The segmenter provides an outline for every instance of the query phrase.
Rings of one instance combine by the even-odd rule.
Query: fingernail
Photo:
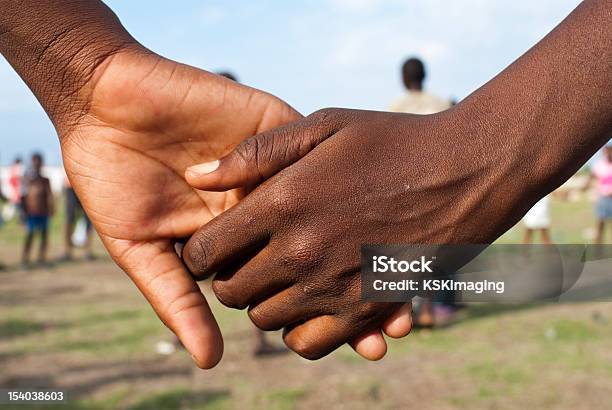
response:
[[[192,166],[187,169],[187,172],[189,172],[195,175],[205,175],[211,173],[216,170],[219,166],[219,160],[213,160],[215,161],[206,162],[196,165]]]

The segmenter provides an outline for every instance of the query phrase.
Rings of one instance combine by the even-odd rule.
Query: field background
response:
[[[181,351],[167,357],[156,354],[155,343],[172,338],[128,279],[104,253],[100,243],[95,244],[99,258],[94,262],[57,263],[49,269],[20,270],[19,259],[23,231],[14,221],[0,229],[0,259],[9,267],[0,274],[0,388],[38,387],[68,389],[71,400],[68,409],[306,409],[333,408],[355,409],[386,408],[488,409],[543,408],[585,409],[609,407],[612,385],[612,303],[495,306],[480,305],[467,308],[459,324],[432,331],[416,331],[404,340],[391,341],[388,356],[377,364],[363,361],[347,347],[319,361],[310,362],[291,354],[255,360],[251,354],[254,344],[253,328],[244,312],[229,310],[218,304],[205,282],[203,286],[226,338],[225,357],[216,369],[205,371],[195,368],[187,354]],[[560,243],[586,243],[593,237],[592,203],[585,200],[570,202],[552,201],[553,239]],[[59,257],[62,249],[60,213],[53,221],[51,256]],[[523,231],[518,225],[502,237],[500,242],[513,243],[520,241]],[[270,338],[280,345],[280,333]]]

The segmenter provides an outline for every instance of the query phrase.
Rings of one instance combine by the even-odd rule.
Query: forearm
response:
[[[503,186],[514,185],[518,195],[533,201],[558,186],[580,168],[612,134],[612,2],[608,0],[590,0],[584,2],[565,20],[533,48],[495,78],[465,100],[461,109],[466,117],[470,136],[477,135],[476,141],[468,142],[474,146],[479,159],[491,158],[488,165]]]
[[[98,65],[116,52],[135,43],[134,39],[127,33],[113,12],[99,0],[0,0],[0,51],[35,94],[57,127],[59,122],[64,124],[74,120],[86,108],[87,94],[86,86]]]

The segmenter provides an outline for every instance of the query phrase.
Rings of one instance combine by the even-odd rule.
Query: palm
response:
[[[153,305],[164,322],[176,331],[192,352],[206,348],[206,342],[214,343],[215,329],[211,329],[208,307],[198,288],[186,272],[173,250],[174,240],[191,235],[200,226],[236,202],[239,198],[237,192],[215,193],[196,191],[185,182],[183,175],[187,166],[221,157],[243,139],[296,118],[298,114],[283,102],[267,94],[193,68],[178,64],[151,54],[128,52],[116,55],[100,67],[92,79],[92,96],[85,114],[79,122],[62,134],[62,148],[67,173],[110,254],[133,279]],[[198,330],[199,323],[204,325],[204,330]]]

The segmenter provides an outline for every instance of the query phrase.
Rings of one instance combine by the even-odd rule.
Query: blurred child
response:
[[[596,232],[595,243],[599,244],[604,242],[604,234],[606,225],[612,221],[612,143],[608,143],[603,149],[602,154],[592,168],[592,173],[589,182],[594,179],[597,180],[597,186],[598,198],[595,210],[597,221],[597,228]]]
[[[415,114],[431,114],[443,111],[453,106],[452,101],[438,97],[424,90],[424,84],[426,76],[425,64],[418,58],[413,57],[406,60],[401,69],[402,80],[405,88],[405,92],[403,96],[392,103],[388,111]]]
[[[49,179],[42,176],[41,172],[43,164],[43,157],[39,154],[33,154],[31,161],[32,168],[24,180],[25,190],[25,194],[22,201],[23,208],[25,215],[25,222],[27,233],[23,250],[22,262],[24,266],[28,266],[30,262],[30,252],[34,237],[36,233],[40,233],[40,244],[38,260],[40,264],[46,264],[49,219],[53,212],[53,197]]]
[[[448,109],[453,105],[452,101],[437,96],[426,91],[424,85],[427,74],[423,61],[415,57],[411,57],[404,62],[401,68],[401,76],[405,90],[404,95],[391,104],[388,111],[412,114],[433,114]],[[458,307],[455,302],[455,295],[453,291],[442,291],[436,293],[433,298],[417,298],[414,305],[414,321],[415,327],[432,327],[436,325],[443,326],[450,323],[454,320]]]
[[[0,186],[0,205],[7,201],[7,199],[4,195]],[[0,211],[0,227],[1,229],[4,224],[4,221],[2,213]],[[5,265],[1,262],[0,263],[0,270],[4,270],[5,269]],[[1,210],[1,205],[0,207]]]
[[[19,216],[20,221],[23,221],[23,215],[21,203],[23,194],[22,189],[22,175],[23,177],[22,161],[20,157],[16,157],[9,169],[8,182],[8,191],[7,200],[10,202],[4,207],[3,212],[5,219],[9,220],[13,219],[15,215]]]
[[[91,261],[95,259],[92,248],[92,224],[84,210],[80,201],[66,176],[64,180],[65,216],[64,234],[65,252],[62,261],[68,261],[72,260],[73,254],[73,250],[75,246],[84,248],[86,259]],[[83,239],[82,243],[75,243],[75,234],[79,232],[79,224],[83,224]]]
[[[22,161],[20,157],[16,157],[14,161],[9,170],[9,179],[8,177],[9,190],[8,197],[11,203],[17,205],[20,203],[22,195],[22,175],[23,177]]]
[[[539,201],[527,212],[523,218],[523,222],[525,226],[525,231],[523,241],[524,244],[531,244],[533,241],[533,236],[534,232],[539,232],[541,236],[541,242],[544,244],[551,244],[552,242],[550,236],[550,225],[551,223],[549,207],[549,199],[547,195]]]

